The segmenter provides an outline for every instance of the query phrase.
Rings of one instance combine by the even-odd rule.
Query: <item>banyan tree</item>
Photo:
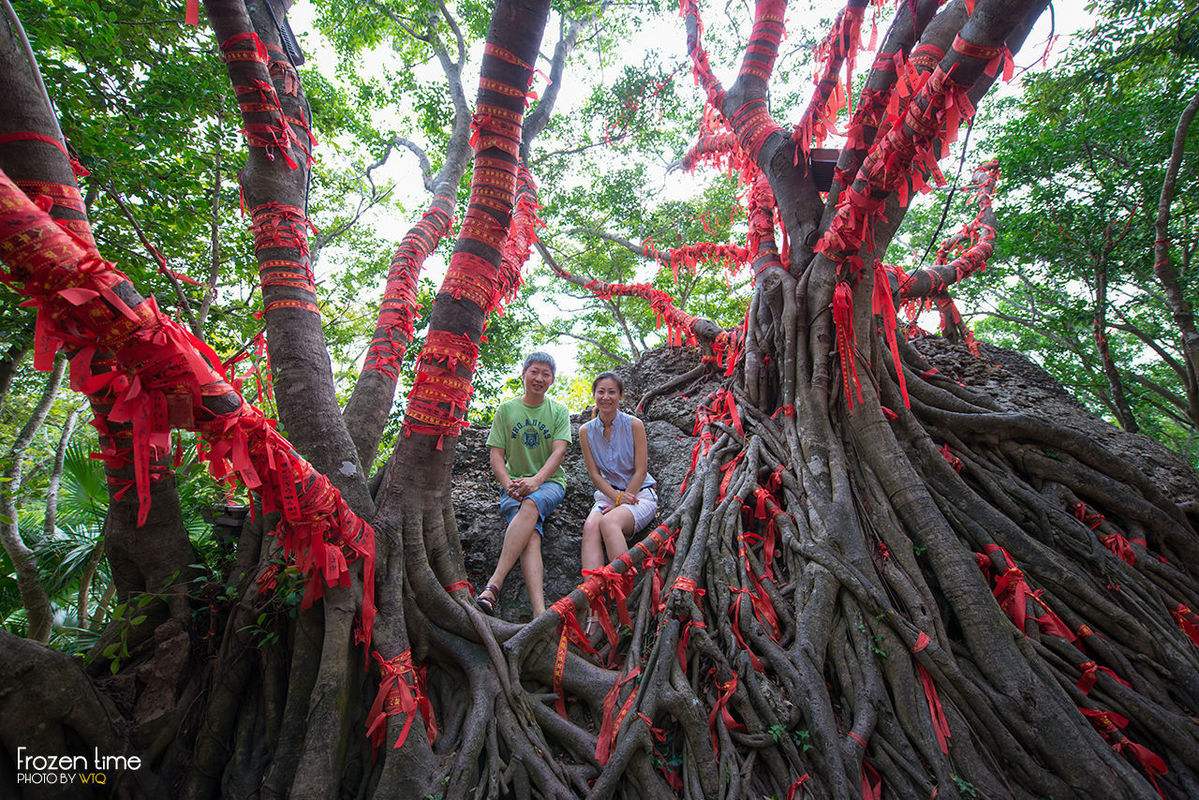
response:
[[[772,73],[788,25],[786,0],[757,0],[737,74],[723,81],[706,53],[701,3],[681,0],[679,27],[705,107],[683,167],[725,169],[743,184],[748,234],[743,242],[700,242],[644,255],[674,269],[732,268],[753,277],[743,323],[729,329],[681,310],[668,293],[644,284],[613,284],[572,272],[541,250],[557,277],[602,298],[639,298],[655,311],[673,346],[697,346],[702,360],[661,397],[701,372],[719,383],[698,405],[690,470],[673,511],[626,553],[523,626],[483,615],[474,604],[450,497],[450,477],[486,322],[516,295],[539,232],[537,182],[527,155],[553,109],[555,88],[528,107],[549,1],[496,0],[472,108],[461,87],[462,48],[437,51],[453,80],[454,126],[449,155],[430,186],[436,198],[394,254],[368,355],[348,404],[340,407],[318,307],[304,204],[316,142],[280,1],[207,0],[187,13],[210,26],[239,108],[248,161],[240,180],[259,276],[280,426],[243,398],[221,358],[189,327],[165,313],[97,249],[51,95],[10,6],[0,19],[0,278],[36,309],[35,366],[63,374],[90,402],[112,498],[104,540],[121,592],[157,592],[124,669],[138,674],[120,699],[96,689],[98,673],[34,642],[4,634],[0,663],[0,741],[10,761],[19,746],[46,753],[81,746],[145,759],[99,790],[120,796],[211,798],[236,785],[259,797],[552,798],[1145,798],[1199,796],[1199,600],[1197,520],[1154,480],[1077,430],[1003,404],[935,370],[908,339],[922,311],[940,314],[943,334],[979,352],[951,297],[954,285],[983,269],[1000,235],[990,200],[1003,165],[980,163],[969,182],[974,216],[924,264],[890,265],[882,259],[914,195],[946,180],[938,165],[1047,7],[1046,0],[900,0],[869,64],[858,61],[873,0],[849,0],[818,47],[819,82],[800,120],[775,119],[769,102]],[[173,430],[194,431],[212,475],[250,492],[253,513],[239,521],[224,602],[200,602],[186,590],[194,566],[175,497]],[[457,213],[462,215],[404,407],[403,431],[381,474],[370,475],[413,332],[418,274]],[[551,67],[555,87],[578,28],[565,28]],[[302,591],[298,617],[272,613],[274,596]],[[456,210],[456,189],[470,166],[470,200]],[[1162,281],[1171,279],[1169,241],[1159,247]],[[590,637],[579,623],[590,612],[605,623]],[[838,151],[825,148],[838,123],[846,140]],[[30,797],[65,789],[22,786]]]

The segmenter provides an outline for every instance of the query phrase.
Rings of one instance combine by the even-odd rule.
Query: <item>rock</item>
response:
[[[1147,435],[1129,433],[1092,414],[1045,371],[1018,352],[985,344],[981,345],[980,358],[975,358],[964,345],[952,343],[935,336],[917,338],[911,344],[944,374],[993,399],[1005,410],[1024,412],[1066,427],[1100,443],[1115,455],[1146,476],[1170,498],[1191,512],[1199,505],[1199,482],[1193,467]]]
[[[974,358],[965,347],[934,336],[913,340],[913,346],[941,372],[995,399],[1003,408],[1028,413],[1073,428],[1098,441],[1150,477],[1174,500],[1187,507],[1199,505],[1199,482],[1190,466],[1149,437],[1129,434],[1090,414],[1048,374],[1019,353],[983,344],[982,358]],[[490,473],[485,429],[465,429],[458,442],[452,490],[468,575],[475,586],[482,589],[498,558],[505,526],[498,512],[498,487]],[[714,370],[669,395],[655,399],[642,417],[647,428],[650,469],[659,484],[659,518],[669,513],[678,501],[678,488],[688,470],[695,439],[692,434],[696,406],[720,385],[721,376]],[[571,417],[575,438],[566,456],[568,486],[564,502],[546,524],[542,548],[546,601],[550,604],[579,584],[581,529],[592,504],[592,489],[577,442],[577,427],[591,415],[587,412]],[[631,412],[647,391],[691,370],[699,363],[700,352],[693,348],[662,348],[650,351],[624,371],[626,411]],[[530,619],[530,610],[519,566],[508,576],[500,598],[499,615],[512,622]]]

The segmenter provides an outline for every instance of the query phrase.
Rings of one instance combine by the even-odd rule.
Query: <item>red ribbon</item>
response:
[[[863,759],[861,773],[862,800],[882,800],[883,796],[883,783],[881,775],[878,772],[869,762]]]
[[[561,621],[559,627],[559,639],[552,678],[554,691],[556,695],[555,707],[560,716],[568,718],[566,710],[563,683],[568,642],[573,642],[585,652],[594,656],[598,655],[580,626],[575,614],[574,606],[569,594],[554,603],[550,609],[558,615]]]
[[[1095,728],[1107,738],[1114,739],[1110,744],[1117,753],[1129,755],[1136,760],[1159,795],[1164,800],[1165,796],[1157,780],[1168,772],[1167,766],[1162,758],[1145,746],[1128,739],[1122,732],[1129,724],[1128,719],[1119,714],[1109,710],[1096,710],[1079,706],[1079,711],[1090,720]]]
[[[1199,646],[1199,618],[1184,603],[1180,603],[1173,609],[1172,614],[1177,624],[1184,634],[1186,634],[1194,645]]]
[[[800,787],[810,779],[810,774],[805,772],[805,773],[798,777],[789,787],[786,796],[786,800],[794,800],[796,794]]]
[[[742,724],[732,717],[728,707],[729,703],[737,688],[737,674],[732,672],[728,681],[716,684],[717,698],[708,718],[709,728],[713,752],[719,754],[718,739],[716,728],[716,719],[719,714],[727,730],[732,731],[745,729]],[[717,672],[713,668],[708,675],[714,677]]]
[[[406,650],[391,659],[386,660],[376,651],[371,651],[380,668],[381,678],[379,689],[367,717],[367,735],[372,744],[372,750],[376,755],[385,735],[387,717],[405,713],[406,719],[393,748],[400,749],[406,740],[415,716],[419,713],[423,720],[430,743],[436,740],[438,732],[431,703],[422,690],[420,677],[413,666],[410,650]]]
[[[621,689],[640,674],[640,667],[634,667],[630,672],[616,681],[606,695],[602,706],[603,710],[602,720],[596,743],[595,757],[600,765],[607,765],[618,733],[624,719],[630,710],[637,695],[637,690],[631,691],[618,713],[615,708]],[[652,730],[652,724],[647,723]]]
[[[948,754],[948,740],[951,735],[949,724],[932,677],[922,664],[917,663],[916,670],[922,685],[928,706],[934,732],[940,748],[943,754]]]
[[[633,580],[636,571],[629,566],[623,571],[618,571],[610,564],[598,569],[583,570],[582,574],[587,580],[579,587],[588,599],[593,616],[598,620],[608,639],[614,656],[619,643],[619,637],[612,624],[605,600],[612,600],[616,606],[617,614],[621,624],[632,627],[632,623],[627,606],[627,599],[632,590]]]
[[[832,302],[834,324],[836,329],[836,345],[841,365],[843,385],[847,406],[851,411],[854,405],[851,389],[851,379],[856,392],[859,405],[863,400],[861,386],[856,367],[854,352],[856,344],[853,325],[853,304],[852,289],[847,281],[842,280],[837,282]]]
[[[1098,679],[1098,674],[1102,672],[1108,675],[1114,680],[1126,687],[1132,686],[1111,669],[1105,666],[1098,665],[1095,661],[1088,660],[1079,665],[1081,673],[1080,677],[1076,684],[1077,688],[1086,696],[1096,684]]]
[[[744,639],[740,621],[740,607],[743,596],[752,595],[751,591],[742,587],[730,586],[730,591],[735,597],[730,606],[730,616],[732,620],[733,635],[739,647],[748,654],[753,669],[760,673],[764,671],[764,667],[761,661]]]
[[[1025,622],[1027,618],[1027,605],[1030,600],[1040,605],[1044,612],[1042,616],[1035,618],[1042,632],[1062,638],[1073,643],[1077,638],[1073,631],[1063,622],[1041,597],[1042,590],[1031,590],[1022,572],[1004,549],[994,544],[988,544],[983,547],[986,555],[978,554],[980,566],[984,561],[990,562],[990,555],[999,554],[1007,565],[1005,571],[994,578],[995,583],[993,593],[1001,607],[1021,632],[1025,632]]]

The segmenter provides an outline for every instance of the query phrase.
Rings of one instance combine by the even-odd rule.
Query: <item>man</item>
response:
[[[500,556],[495,570],[477,601],[484,612],[493,613],[504,580],[519,557],[534,618],[545,612],[541,542],[544,521],[563,500],[565,493],[565,475],[561,465],[571,438],[569,415],[565,406],[545,396],[555,377],[556,368],[553,358],[545,352],[533,352],[526,357],[522,370],[523,396],[504,402],[497,408],[488,439],[491,467],[501,487],[500,510],[508,523]]]

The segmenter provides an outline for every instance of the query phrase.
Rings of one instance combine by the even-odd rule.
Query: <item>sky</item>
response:
[[[639,63],[646,50],[656,50],[664,63],[679,63],[686,58],[685,38],[681,19],[673,13],[642,27],[620,51],[601,61],[595,52],[583,50],[569,66],[555,109],[566,114],[581,107],[597,76],[606,83],[627,63]],[[1043,69],[1040,62],[1052,29],[1056,38],[1047,61],[1051,65],[1068,48],[1071,38],[1092,28],[1094,18],[1083,0],[1058,0],[1040,19],[1016,60],[1017,79],[991,90],[1001,96],[1020,92],[1023,67],[1033,74]],[[380,234],[398,242],[428,203],[416,158],[406,150],[396,150],[383,168],[374,173],[376,182],[394,180],[396,198],[409,213],[390,210],[369,214],[363,222],[375,226]],[[288,13],[294,30],[300,38],[308,60],[332,80],[336,74],[336,57],[313,25],[314,9],[310,0],[299,0]],[[650,175],[661,201],[697,196],[712,175],[699,171],[689,174],[678,171],[668,174],[661,167]],[[798,24],[797,17],[815,20],[832,17],[844,3],[833,0],[811,0],[811,10],[791,8],[788,18],[789,31]],[[575,342],[564,338],[545,346],[559,363],[561,374],[571,374],[576,370]],[[569,315],[573,309],[569,300],[556,303],[536,297],[533,310],[544,319]],[[480,41],[468,57],[469,66],[463,77],[468,101],[473,101],[482,45]],[[381,69],[393,57],[386,48],[365,56],[360,67],[367,74]],[[434,253],[425,264],[424,275],[439,283],[448,266],[442,256]],[[540,52],[552,53],[558,31],[556,16],[551,17]],[[736,64],[713,64],[718,76],[728,84],[735,78]],[[337,269],[336,251],[322,257],[323,269]],[[428,72],[420,77],[439,78],[439,69],[435,63],[417,68]],[[382,115],[377,122],[393,122],[403,114],[402,109]],[[536,252],[525,270],[538,269],[540,259]],[[716,4],[701,2],[701,7],[716,15]],[[534,89],[544,89],[545,78],[537,76]],[[588,81],[576,79],[580,70],[588,70]],[[951,153],[944,162],[953,164],[956,154]],[[861,55],[858,64],[868,63],[869,56]]]

